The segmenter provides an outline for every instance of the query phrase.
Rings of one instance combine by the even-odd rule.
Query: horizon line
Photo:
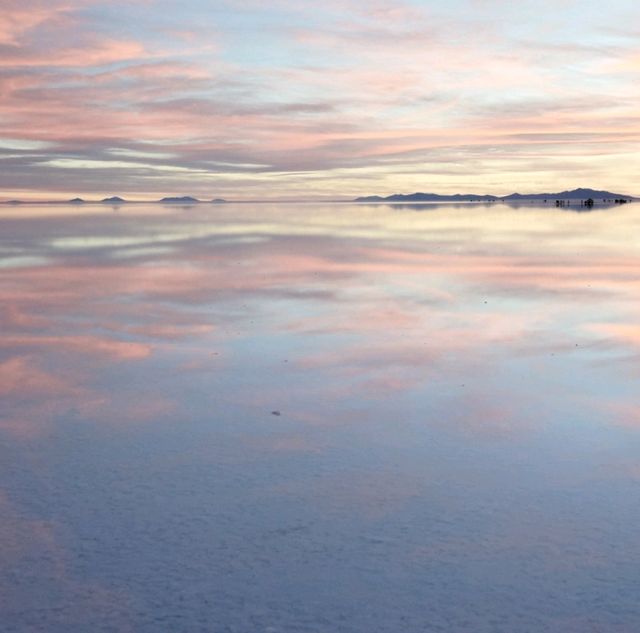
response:
[[[496,201],[503,201],[510,196],[522,196],[520,200],[533,199],[539,196],[558,197],[562,194],[571,193],[582,189],[597,192],[604,192],[631,200],[639,200],[640,196],[633,194],[621,194],[591,187],[578,187],[557,192],[525,193],[514,192],[502,195],[483,193],[441,193],[417,191],[407,194],[400,193],[382,194],[367,194],[350,197],[281,198],[262,198],[230,199],[218,197],[214,198],[198,198],[189,194],[180,196],[170,195],[157,199],[127,199],[117,195],[110,196],[98,199],[85,199],[78,196],[67,199],[46,198],[30,199],[12,198],[0,199],[0,204],[4,205],[53,204],[59,205],[66,204],[96,204],[117,206],[127,204],[158,204],[177,205],[252,203],[335,203],[378,202],[386,203],[403,202],[402,200],[395,201],[386,199],[395,196],[411,197],[415,195],[436,196],[444,198],[452,197],[461,198],[467,197],[486,198],[485,202]],[[379,198],[379,200],[362,200],[365,198]],[[481,202],[484,200],[472,200],[468,202]],[[414,203],[421,201],[405,201]],[[452,200],[462,202],[465,200]]]

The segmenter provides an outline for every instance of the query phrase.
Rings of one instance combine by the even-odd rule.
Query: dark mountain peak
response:
[[[189,196],[175,196],[173,197],[165,197],[160,200],[161,203],[171,203],[176,204],[174,203],[185,204],[191,204],[200,202],[199,200],[193,197]]]
[[[227,200],[220,198],[216,198],[212,200],[211,199],[211,203],[216,204],[223,204],[227,202]]]
[[[576,188],[576,189],[553,193],[522,194],[516,193],[511,194],[502,198],[504,200],[538,200],[543,199],[576,200],[586,200],[590,198],[596,200],[632,199],[632,196],[617,193],[613,193],[605,190],[597,190],[590,188]]]
[[[118,196],[114,196],[112,197],[106,198],[100,201],[103,203],[112,204],[118,203],[122,203],[126,202],[124,199]]]
[[[592,198],[596,199],[597,198],[607,199],[614,198],[626,198],[630,199],[632,197],[627,195],[618,193],[614,193],[604,190],[596,190],[588,188],[578,188],[570,191],[562,192],[569,197],[573,197],[583,199]]]
[[[67,203],[74,204],[81,204],[85,203],[85,200],[81,199],[83,198],[76,197],[67,201],[69,202]]]

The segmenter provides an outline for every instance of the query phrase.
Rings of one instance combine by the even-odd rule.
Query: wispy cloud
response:
[[[333,0],[313,8],[286,0],[276,2],[218,3],[214,8],[195,1],[179,4],[173,0],[139,0],[119,7],[97,0],[5,2],[0,23],[0,186],[6,195],[60,192],[141,196],[173,189],[201,195],[254,196],[340,195],[420,189],[443,191],[472,186],[498,194],[535,182],[546,188],[581,182],[625,190],[639,167],[637,98],[638,49],[632,32],[619,28],[637,13],[627,2],[613,0],[605,17],[570,2],[550,4],[524,3],[517,11],[505,2],[460,0],[447,5],[391,0],[363,4],[347,0]]]

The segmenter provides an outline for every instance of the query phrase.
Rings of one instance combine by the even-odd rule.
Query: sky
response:
[[[640,6],[636,0],[576,0],[327,0],[320,2],[285,0],[132,0],[125,2],[98,0],[0,0],[0,199],[99,198],[116,194],[131,199],[153,199],[166,195],[194,195],[203,199],[348,199],[357,195],[419,192],[500,194],[554,191],[587,186],[640,195]]]

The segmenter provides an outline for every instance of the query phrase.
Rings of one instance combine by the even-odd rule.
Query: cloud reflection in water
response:
[[[168,623],[176,631],[215,626],[228,631],[264,630],[369,631],[421,630],[425,623],[451,631],[523,630],[579,631],[589,622],[603,631],[629,630],[640,615],[634,593],[638,557],[637,418],[639,220],[633,207],[579,215],[534,208],[431,206],[420,212],[383,206],[232,205],[181,209],[130,206],[115,214],[104,210],[25,207],[0,218],[14,265],[0,269],[0,350],[2,529],[0,588],[10,590],[12,606],[2,613],[11,630],[84,630],[105,622],[120,630],[151,631]],[[31,587],[47,599],[36,609]]]

